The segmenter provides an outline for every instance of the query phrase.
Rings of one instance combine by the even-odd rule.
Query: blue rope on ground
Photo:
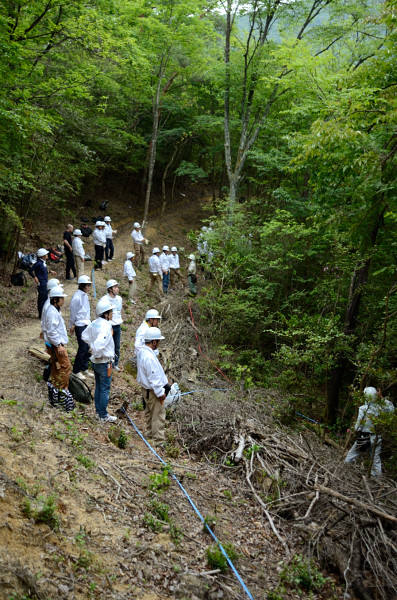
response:
[[[92,270],[92,279],[93,291],[93,295],[96,300],[96,294],[95,277],[95,272],[93,268]]]
[[[299,415],[299,416],[304,418],[314,423],[321,425],[318,421],[312,419],[300,413],[295,411],[295,414]]]
[[[185,489],[172,471],[170,473],[186,497],[199,518],[205,526],[207,530],[219,547],[226,560],[239,582],[244,591],[250,600],[254,600],[252,595],[245,584],[220,542],[205,521],[203,517]],[[136,426],[123,406],[120,411],[125,414],[133,427],[144,442],[151,451],[159,460],[163,465],[167,466],[164,460],[159,456]]]

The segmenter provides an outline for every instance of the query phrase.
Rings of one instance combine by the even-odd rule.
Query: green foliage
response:
[[[319,592],[324,585],[329,581],[329,578],[323,576],[323,574],[318,570],[313,561],[299,554],[295,554],[292,560],[287,564],[281,562],[282,569],[280,573],[280,582],[281,582],[291,588],[301,588],[308,592]]]
[[[217,522],[217,518],[213,515],[209,514],[204,517],[203,530],[205,533],[209,533],[208,528],[212,530],[213,531]]]
[[[116,446],[121,449],[125,449],[127,445],[128,439],[123,429],[121,429],[116,426],[112,426],[109,430],[108,436],[112,443]]]
[[[76,458],[78,462],[88,470],[88,469],[92,469],[95,465],[96,463],[88,457],[81,454],[79,454]]]
[[[150,503],[150,508],[151,512],[157,516],[157,517],[163,521],[168,522],[169,522],[169,507],[168,505],[157,500],[153,499]]]
[[[143,524],[149,529],[154,532],[158,533],[163,531],[163,525],[153,514],[146,512],[145,512],[143,520]]]
[[[51,496],[42,496],[38,497],[33,500],[26,498],[24,499],[23,508],[23,512],[28,518],[32,518],[37,523],[44,523],[54,530],[58,530],[60,522],[60,519],[56,512],[57,511],[56,500],[54,496],[50,495]]]
[[[218,545],[214,545],[207,548],[206,553],[208,565],[213,569],[219,569],[223,573],[227,571],[228,567],[227,559],[226,558],[220,549]],[[227,543],[222,545],[227,555],[232,562],[236,562],[238,555],[232,543]]]
[[[150,482],[149,487],[153,492],[160,493],[170,486],[171,482],[169,478],[169,467],[163,467],[161,473],[154,473],[149,476]]]

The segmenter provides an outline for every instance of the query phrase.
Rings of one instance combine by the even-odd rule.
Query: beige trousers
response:
[[[166,411],[164,406],[156,396],[152,390],[147,390],[141,386],[141,392],[146,404],[145,413],[145,418],[147,431],[147,435],[152,436],[154,443],[162,443],[165,439],[165,429]]]
[[[76,268],[76,275],[78,279],[81,275],[84,275],[84,263],[81,257],[77,255],[74,255],[75,264]]]
[[[54,386],[58,389],[63,389],[68,388],[69,384],[69,379],[72,369],[69,357],[67,353],[61,357],[58,348],[54,347],[52,349],[51,374],[51,381]],[[55,355],[55,361],[54,358],[54,353]]]
[[[149,274],[150,278],[149,284],[147,292],[149,294],[152,290],[154,284],[156,283],[157,286],[159,290],[161,296],[163,296],[162,281],[162,280],[159,274],[150,272]]]
[[[141,263],[141,266],[144,262],[145,256],[143,245],[141,244],[134,243],[134,252],[135,254],[134,259],[134,263],[137,268]]]
[[[170,285],[173,286],[176,279],[176,278],[180,281],[184,280],[183,279],[183,277],[179,269],[170,268]]]
[[[129,292],[128,296],[129,300],[134,300],[136,293],[136,283],[133,279],[133,281],[129,281]]]

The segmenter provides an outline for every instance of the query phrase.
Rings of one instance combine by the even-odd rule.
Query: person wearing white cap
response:
[[[113,238],[113,234],[117,234],[117,230],[113,230],[111,224],[111,219],[109,216],[105,216],[104,220],[105,224],[106,244],[105,253],[105,257],[106,261],[113,261],[114,251]]]
[[[73,280],[76,276],[76,270],[74,260],[72,244],[72,233],[74,229],[73,224],[68,224],[65,228],[64,234],[63,235],[64,249],[66,260],[66,272],[65,276],[66,280]],[[70,274],[71,270],[73,274],[72,278]]]
[[[182,279],[182,275],[180,271],[180,264],[177,247],[173,246],[171,249],[171,254],[169,255],[170,275],[170,285],[172,289],[176,281],[176,276],[180,282]]]
[[[155,282],[160,293],[160,297],[163,296],[162,282],[163,274],[159,257],[160,253],[160,249],[158,247],[154,247],[152,251],[152,255],[148,261],[149,269],[149,273],[150,279],[147,294],[151,293],[154,284]]]
[[[197,294],[196,285],[197,280],[196,269],[196,264],[195,255],[191,254],[187,257],[190,261],[188,268],[188,281],[189,285],[190,293],[191,296],[195,296]]]
[[[131,252],[127,252],[125,261],[124,266],[124,270],[123,274],[128,278],[129,286],[129,300],[132,304],[136,304],[135,303],[134,297],[136,293],[136,285],[135,281],[136,273],[133,266],[132,262],[135,255]]]
[[[171,387],[160,363],[155,353],[164,337],[161,332],[157,327],[151,327],[144,333],[145,347],[139,351],[137,358],[137,382],[141,387],[142,395],[145,402],[145,416],[147,435],[151,436],[156,445],[163,446],[165,437],[165,412],[164,401]]]
[[[107,299],[110,303],[112,307],[112,318],[110,319],[113,329],[113,337],[115,349],[114,370],[118,371],[122,371],[122,369],[119,365],[120,354],[121,334],[121,325],[123,321],[121,314],[122,310],[122,299],[119,293],[119,284],[115,279],[111,279],[106,282],[107,294],[101,299]]]
[[[44,323],[44,339],[51,352],[51,383],[47,382],[48,387],[49,401],[52,407],[58,405],[66,411],[72,411],[75,407],[73,397],[68,388],[71,369],[71,365],[66,348],[68,341],[68,337],[65,324],[61,313],[61,309],[64,303],[65,294],[62,286],[55,286],[49,291],[50,301],[50,305],[45,314]]]
[[[37,305],[39,318],[41,319],[43,307],[48,297],[47,285],[48,279],[48,272],[46,264],[46,260],[48,259],[48,250],[44,248],[40,248],[37,252],[37,261],[29,268],[28,272],[34,279],[37,285],[38,297]],[[53,276],[58,274],[54,271],[49,271]]]
[[[141,227],[139,223],[135,221],[133,231],[130,233],[134,243],[135,259],[135,266],[138,267],[144,263],[145,256],[144,251],[143,244],[148,242],[141,232]]]
[[[96,314],[97,318],[86,328],[82,334],[82,339],[90,346],[91,354],[91,363],[95,376],[95,392],[94,396],[96,415],[99,420],[104,423],[112,423],[117,421],[117,417],[110,415],[107,410],[108,405],[112,374],[112,363],[115,355],[111,320],[113,307],[107,296],[105,296],[98,301],[96,308]]]
[[[70,307],[70,312],[69,329],[70,335],[76,334],[78,344],[78,348],[73,367],[73,373],[82,380],[86,379],[85,373],[90,374],[88,373],[89,359],[89,348],[87,343],[82,340],[82,333],[91,322],[90,307],[88,293],[91,287],[92,282],[88,275],[81,275],[78,280],[78,289],[74,294],[71,300]]]
[[[94,224],[96,225],[95,229],[93,233],[93,238],[95,251],[94,268],[95,270],[102,269],[102,264],[106,264],[104,260],[104,251],[106,247],[106,242],[105,223],[102,221],[98,221]]]
[[[354,428],[357,435],[357,439],[350,450],[345,459],[345,463],[351,463],[364,453],[368,453],[371,458],[373,456],[371,471],[372,477],[382,475],[381,458],[381,444],[382,440],[381,436],[376,434],[376,419],[385,414],[394,412],[394,406],[391,401],[383,398],[380,389],[377,390],[371,386],[365,388],[363,392],[364,396],[364,404],[360,406],[357,420]]]
[[[81,239],[82,233],[80,229],[73,230],[73,233],[74,238],[72,244],[73,254],[77,273],[77,277],[80,278],[84,273],[85,254],[83,246],[83,243]]]
[[[170,274],[169,251],[169,245],[164,245],[162,250],[163,250],[160,256],[160,261],[162,272],[162,283],[164,295],[168,293],[168,289],[170,278]]]

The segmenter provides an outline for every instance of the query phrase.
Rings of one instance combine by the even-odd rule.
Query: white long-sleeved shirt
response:
[[[172,254],[168,255],[169,259],[169,263],[170,269],[179,269],[180,267],[179,256],[176,252],[175,254],[171,253]]]
[[[193,275],[197,274],[196,273],[196,262],[192,260],[189,264],[188,270],[188,274]]]
[[[72,246],[73,254],[77,256],[80,256],[83,260],[85,255],[85,254],[83,246],[83,243],[80,237],[74,237],[74,238],[72,242]]]
[[[160,255],[160,261],[161,267],[163,272],[168,272],[170,267],[169,255],[164,252]]]
[[[380,398],[360,406],[357,420],[355,426],[356,431],[359,429],[364,432],[375,434],[375,428],[371,418],[377,418],[383,413],[394,413],[394,406],[390,400]]]
[[[111,225],[109,224],[111,223],[107,223],[105,226],[105,230],[104,231],[107,239],[112,239],[113,237],[113,230]]]
[[[70,307],[70,316],[69,327],[76,326],[80,326],[89,325],[91,321],[90,308],[89,299],[87,293],[81,290],[77,290],[73,296],[71,300]]]
[[[115,354],[113,337],[112,326],[111,322],[101,317],[96,319],[82,332],[82,340],[89,344],[91,351],[91,362],[98,363],[106,363],[114,359]]]
[[[161,397],[164,393],[164,386],[169,382],[160,363],[153,350],[145,345],[145,347],[138,352],[137,359],[137,383],[147,390],[152,390],[157,397]]]
[[[162,275],[162,270],[160,261],[159,257],[155,254],[154,254],[149,257],[148,263],[149,267],[149,271],[152,273],[158,273],[161,277]]]
[[[146,331],[150,328],[149,324],[145,321],[143,321],[141,325],[138,328],[136,332],[135,341],[135,353],[138,354],[140,350],[144,348],[145,346],[144,336]]]
[[[45,341],[56,347],[60,344],[66,345],[68,342],[68,337],[64,320],[60,311],[57,310],[54,305],[50,305],[46,312],[44,320],[44,337]]]
[[[45,333],[45,315],[50,305],[50,300],[48,297],[44,304],[42,309],[41,324],[41,328],[43,332],[44,335]]]
[[[113,307],[113,313],[111,323],[113,325],[120,325],[124,322],[121,316],[122,306],[122,299],[120,295],[116,295],[115,297],[111,297],[108,293],[107,295],[103,297],[109,300]]]
[[[131,231],[131,236],[135,244],[143,245],[142,244],[145,238],[144,237],[140,230],[133,229],[132,233]]]
[[[107,243],[106,242],[106,234],[105,230],[100,230],[96,227],[93,233],[93,237],[94,245],[104,246],[103,245]]]
[[[124,272],[123,274],[127,277],[130,282],[132,280],[136,277],[136,273],[133,267],[132,263],[130,259],[127,259],[124,264]]]

